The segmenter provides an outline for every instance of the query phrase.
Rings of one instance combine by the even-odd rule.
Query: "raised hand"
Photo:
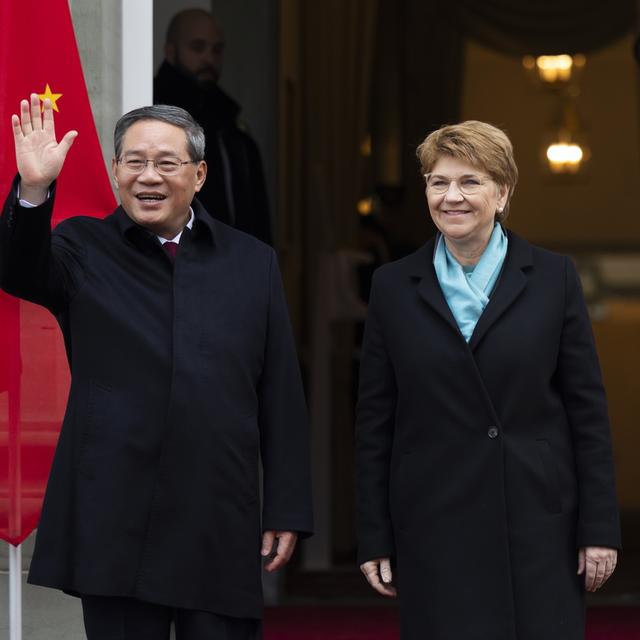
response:
[[[78,132],[73,130],[66,133],[60,142],[56,140],[52,105],[49,99],[45,100],[43,113],[41,113],[39,96],[35,93],[30,95],[30,101],[22,100],[20,104],[20,117],[14,114],[12,118],[17,167],[21,178],[21,195],[24,191],[37,192],[45,192],[49,186],[58,176],[61,170],[68,152]]]

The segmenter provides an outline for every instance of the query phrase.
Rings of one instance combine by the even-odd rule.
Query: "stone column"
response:
[[[113,152],[113,130],[115,123],[121,114],[122,95],[121,80],[122,76],[121,43],[121,3],[107,0],[69,0],[75,32],[94,118],[105,159],[109,167]]]

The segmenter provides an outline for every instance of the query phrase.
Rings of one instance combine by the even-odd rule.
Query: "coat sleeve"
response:
[[[614,548],[621,548],[619,517],[615,489],[615,478],[607,403],[590,321],[577,272],[570,259],[566,258],[565,314],[559,354],[559,375],[565,407],[572,432],[578,489],[578,509],[577,546],[604,546]]]
[[[309,451],[309,434],[307,413],[299,367],[285,298],[275,252],[271,251],[269,274],[269,303],[263,371],[258,385],[261,452],[263,471],[263,530],[297,531],[301,536],[311,535],[313,528]]]
[[[378,272],[374,275],[364,335],[360,371],[356,426],[356,507],[359,565],[368,560],[395,555],[395,549],[389,503],[390,466],[397,398],[397,387],[392,364],[379,320],[380,305]]]
[[[0,218],[0,288],[12,295],[44,306],[55,314],[59,313],[73,296],[79,286],[82,275],[82,249],[63,233],[51,234],[51,219],[55,194],[55,182],[50,189],[50,196],[42,205],[32,208],[25,208],[20,205],[17,195],[19,175],[14,181]]]

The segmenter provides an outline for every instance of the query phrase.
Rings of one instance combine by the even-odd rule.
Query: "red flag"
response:
[[[0,5],[0,23],[5,26],[0,46],[0,201],[8,194],[16,169],[10,115],[19,113],[19,102],[34,93],[52,101],[58,140],[71,128],[80,132],[59,175],[53,224],[75,214],[101,217],[112,210],[115,204],[93,119],[77,47],[67,0],[1,0]],[[0,291],[0,538],[17,545],[37,526],[41,504],[68,392],[69,376],[63,344],[54,318],[45,310],[25,302],[19,302]]]

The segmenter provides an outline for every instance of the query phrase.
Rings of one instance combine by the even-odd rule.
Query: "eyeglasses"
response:
[[[168,176],[177,174],[181,169],[183,165],[190,164],[196,164],[198,161],[191,160],[183,161],[176,157],[162,157],[164,158],[152,159],[126,158],[121,158],[117,161],[128,173],[135,174],[142,174],[146,169],[148,163],[152,163],[155,169],[159,174]]]
[[[473,195],[478,193],[486,183],[491,182],[491,178],[485,177],[484,179],[478,176],[470,175],[462,176],[459,180],[454,180],[441,176],[435,176],[428,173],[424,175],[427,187],[433,194],[442,194],[447,193],[452,183],[456,184],[459,191],[465,195]]]

